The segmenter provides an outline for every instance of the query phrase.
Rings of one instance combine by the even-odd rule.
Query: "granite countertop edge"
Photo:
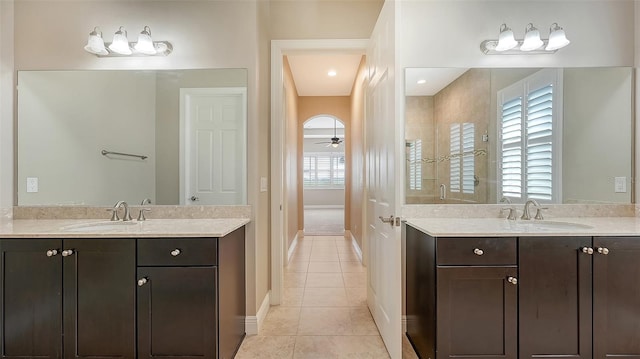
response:
[[[559,217],[540,221],[534,220],[527,221],[519,219],[514,221],[500,218],[408,218],[403,222],[433,237],[493,237],[536,236],[540,237],[559,236],[640,236],[640,218],[636,217]],[[553,228],[559,222],[561,228]]]
[[[222,237],[251,222],[248,218],[217,218],[215,219],[152,219],[140,222],[132,221],[126,224],[97,219],[47,220],[16,220],[0,222],[0,238],[130,238],[168,238],[183,237],[187,238],[202,237]],[[114,225],[119,227],[114,229],[100,230],[91,229],[91,225]]]

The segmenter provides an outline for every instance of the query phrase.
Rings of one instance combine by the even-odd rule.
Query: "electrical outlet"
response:
[[[36,177],[27,177],[26,180],[26,192],[29,193],[37,193],[38,191],[38,178]]]
[[[614,191],[617,193],[625,193],[627,192],[626,183],[626,177],[615,177]]]

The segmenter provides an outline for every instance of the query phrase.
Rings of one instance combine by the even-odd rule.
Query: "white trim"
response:
[[[283,103],[284,99],[283,62],[283,56],[289,54],[297,52],[322,51],[327,52],[338,51],[343,53],[348,52],[365,55],[370,39],[319,39],[317,40],[271,40],[271,47],[271,166],[270,171],[271,183],[271,233],[271,302],[275,305],[280,304],[283,287],[283,272],[285,232],[282,208],[284,204],[283,198],[284,180],[283,174],[284,170],[284,114]]]
[[[351,238],[352,244],[353,247],[361,263],[364,265],[362,251],[357,242],[357,241],[351,232],[352,231],[346,231]]]
[[[287,260],[287,264],[290,261],[293,254],[298,243],[298,238],[301,232],[302,231],[298,231],[295,236],[291,244],[288,249]]]
[[[404,335],[407,331],[407,317],[406,315],[402,315],[402,331]]]
[[[192,205],[193,203],[187,201],[187,189],[190,179],[190,170],[187,166],[186,156],[188,152],[187,147],[189,146],[188,139],[189,131],[186,112],[189,106],[187,104],[190,95],[241,95],[242,99],[242,111],[243,127],[245,143],[248,141],[247,87],[216,87],[214,88],[180,88],[180,93],[179,138],[179,205]],[[248,163],[247,146],[244,146],[245,150],[240,156],[244,166],[245,176],[241,176],[243,182],[242,186],[244,191],[241,204],[247,204],[248,189],[247,187]]]
[[[263,301],[258,311],[256,316],[247,316],[245,319],[245,331],[246,335],[257,335],[265,319],[270,307],[270,293],[268,292]]]

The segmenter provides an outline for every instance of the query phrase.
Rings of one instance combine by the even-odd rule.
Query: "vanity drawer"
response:
[[[490,237],[466,238],[453,238],[437,238],[436,246],[437,250],[437,265],[515,265],[517,262],[517,250],[515,237],[494,238]]]
[[[179,239],[171,238],[146,238],[137,240],[138,249],[137,258],[138,262],[137,266],[206,266],[217,265],[217,238],[183,238]]]

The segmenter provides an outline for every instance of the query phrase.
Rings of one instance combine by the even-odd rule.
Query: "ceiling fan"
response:
[[[328,147],[330,146],[336,148],[344,141],[340,140],[337,136],[337,121],[338,120],[334,119],[334,136],[329,140],[331,141],[319,142],[315,143],[318,144],[328,144],[324,147]]]

